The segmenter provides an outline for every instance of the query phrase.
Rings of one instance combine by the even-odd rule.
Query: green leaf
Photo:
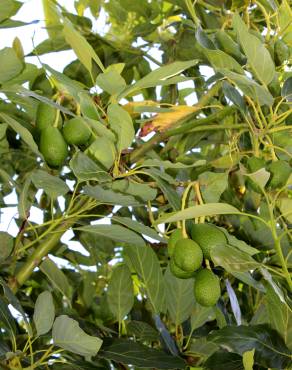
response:
[[[141,166],[146,167],[162,167],[165,169],[180,169],[189,168],[193,167],[202,166],[206,164],[206,160],[201,160],[195,161],[191,164],[188,165],[183,163],[177,162],[174,163],[167,160],[164,161],[156,159],[146,159],[142,164]],[[140,166],[141,165],[137,166],[140,167]]]
[[[155,198],[157,194],[157,190],[152,188],[148,184],[144,183],[138,183],[128,179],[124,179],[120,180],[115,180],[112,184],[112,190],[125,194],[133,196],[138,199],[137,200],[145,202],[155,199]]]
[[[183,220],[191,219],[204,216],[211,216],[223,214],[240,214],[240,212],[234,207],[226,203],[210,203],[206,204],[190,207],[184,210],[164,215],[156,221],[157,224],[175,222]]]
[[[95,61],[102,71],[104,72],[105,70],[104,66],[92,47],[82,35],[77,31],[75,29],[72,24],[69,20],[65,18],[64,21],[64,27],[63,31],[65,38],[68,43],[72,48],[83,65],[86,67],[90,74],[92,73],[92,61]]]
[[[8,258],[12,251],[14,246],[14,239],[11,235],[6,232],[2,231],[0,231],[0,247],[1,251],[0,258],[0,263],[6,260],[6,258]]]
[[[127,111],[117,104],[110,104],[107,111],[109,124],[112,131],[116,134],[117,140],[117,148],[120,153],[123,149],[127,149],[131,144],[134,138],[135,134],[133,123],[131,117]]]
[[[157,341],[159,337],[159,333],[151,326],[145,322],[143,321],[139,321],[131,320],[127,325],[127,329],[130,334],[133,335],[138,338],[142,341]]]
[[[130,311],[132,308],[134,303],[134,299],[133,284],[131,276],[131,272],[127,266],[123,264],[116,267],[114,269],[109,282],[107,293],[107,300],[110,310],[118,321],[121,322]]]
[[[254,360],[254,355],[255,349],[252,349],[252,350],[244,352],[243,355],[243,360],[244,370],[253,370]]]
[[[80,151],[77,151],[73,156],[70,161],[70,167],[77,178],[78,178],[79,182],[83,182],[87,181],[92,180],[103,183],[104,182],[109,182],[113,179],[108,173],[103,170],[91,159],[87,155]]]
[[[62,27],[62,24],[60,20],[60,15],[58,11],[58,9],[55,3],[50,0],[42,0],[43,10],[45,18],[45,23],[47,32],[51,40],[59,36],[61,27]]]
[[[290,223],[292,222],[292,199],[288,198],[280,198],[277,203],[278,206],[281,212],[283,217],[288,220],[289,224]]]
[[[82,330],[79,325],[78,322],[70,318],[66,315],[62,315],[57,317],[54,323],[52,333],[53,340],[55,345],[60,347],[71,352],[78,354],[85,357],[91,357],[96,355],[100,349],[102,342],[100,338],[89,335]]]
[[[228,245],[232,246],[252,256],[260,252],[259,250],[253,247],[252,247],[242,240],[238,239],[233,235],[230,234],[225,228],[221,227],[218,228],[225,234],[228,242]]]
[[[150,246],[138,247],[130,246],[125,249],[126,254],[129,258],[134,270],[135,270],[142,281],[145,287],[145,292],[153,309],[154,313],[158,313],[162,311],[165,306],[165,290],[163,277],[159,262],[157,256]]]
[[[271,56],[269,52],[257,37],[249,33],[248,27],[246,26],[241,17],[236,13],[233,18],[233,25],[237,33],[238,38],[242,48],[248,60],[248,64],[252,70],[255,76],[262,84],[267,85],[273,80],[275,73],[275,68],[274,63]]]
[[[121,339],[105,338],[102,348],[99,354],[101,357],[120,363],[126,364],[130,364],[133,366],[141,368],[172,369],[184,369],[186,365],[182,358],[172,356],[160,350],[154,349],[133,341],[131,340]]]
[[[26,314],[21,305],[18,299],[13,293],[12,291],[2,278],[0,276],[0,285],[2,285],[4,293],[4,295],[12,306],[20,313],[25,324],[25,327],[27,332],[30,337],[32,337],[32,330]]]
[[[220,71],[220,69],[225,69],[230,70],[236,72],[240,74],[244,74],[244,70],[243,69],[237,61],[231,56],[220,50],[218,50],[204,49],[203,52],[207,57],[210,63],[215,70]]]
[[[0,69],[0,84],[2,84],[10,80],[20,74],[24,67],[22,61],[18,58],[16,53],[14,49],[7,47],[1,50],[0,51],[0,58],[1,62]]]
[[[155,168],[152,168],[142,171],[146,173],[155,180],[158,186],[162,191],[167,199],[171,205],[175,210],[179,210],[181,207],[181,200],[178,194],[172,185],[170,185],[169,181],[165,179],[165,175],[163,172],[159,171]],[[166,174],[171,180],[173,180],[171,177]]]
[[[288,348],[292,351],[292,319],[291,310],[286,302],[282,301],[271,286],[267,286],[267,293],[265,296],[266,305],[268,313],[269,321],[270,325],[279,333],[281,333]]]
[[[289,102],[291,102],[292,100],[292,76],[288,78],[287,78],[284,83],[281,90],[281,96],[287,100]]]
[[[102,89],[107,92],[111,95],[118,94],[126,87],[126,83],[124,79],[123,79],[118,71],[112,68],[113,69],[107,70],[103,73],[99,74],[96,79],[96,84]]]
[[[145,246],[145,242],[139,235],[132,231],[119,225],[96,224],[98,225],[88,225],[81,227],[77,228],[77,230],[92,233],[106,237],[111,239],[117,242],[129,244],[142,247]]]
[[[279,26],[280,30],[279,31],[283,36],[283,40],[290,46],[292,46],[292,35],[291,37],[292,29],[292,23],[291,25],[292,13],[291,6],[287,0],[283,0],[278,10],[278,18]]]
[[[35,170],[31,175],[31,179],[35,187],[39,189],[43,189],[52,199],[56,199],[59,195],[60,196],[64,195],[70,190],[67,184],[62,180],[61,179],[46,172],[41,170]]]
[[[123,194],[112,190],[113,189],[106,189],[99,185],[94,186],[86,185],[83,189],[85,194],[99,201],[100,203],[104,204],[108,204],[126,206],[137,206],[141,204],[136,198],[130,195]]]
[[[236,353],[232,353],[221,350],[219,350],[211,355],[204,364],[204,369],[209,370],[244,370],[244,368],[242,362],[242,357]]]
[[[111,168],[114,163],[116,156],[116,149],[114,144],[111,140],[104,136],[102,137],[97,137],[93,143],[86,149],[85,153],[88,154],[102,166],[107,170]]]
[[[41,156],[40,151],[39,153],[38,147],[34,140],[32,135],[31,134],[27,129],[14,119],[6,114],[7,113],[0,113],[0,118],[10,126],[13,130],[19,134],[22,139],[30,148],[33,152],[40,156]]]
[[[264,188],[268,181],[270,177],[270,173],[264,168],[262,168],[254,172],[249,174],[247,173],[243,174],[248,177],[256,184],[261,188]]]
[[[93,101],[92,97],[85,92],[80,92],[78,95],[80,103],[80,109],[84,117],[94,120],[99,120],[100,118],[97,108],[94,102]]]
[[[213,332],[208,336],[208,340],[224,348],[228,348],[228,350],[242,355],[247,351],[255,350],[255,363],[265,367],[282,369],[291,364],[291,356],[289,351],[280,335],[276,331],[271,329],[265,325],[257,325],[253,326],[228,326],[222,329]]]
[[[219,201],[222,194],[224,192],[228,185],[228,173],[221,173],[205,172],[201,174],[200,174],[198,178],[199,178],[200,187],[204,201],[207,203],[214,203]]]
[[[155,240],[157,240],[163,243],[166,243],[166,240],[162,237],[153,229],[141,223],[126,217],[112,216],[112,220],[116,221],[121,224],[135,231],[140,234],[145,235]]]
[[[71,299],[72,293],[72,289],[66,276],[58,267],[52,260],[47,257],[41,264],[40,266],[40,270],[46,275],[53,285],[55,287],[70,301]]]
[[[150,72],[149,74],[142,78],[138,81],[121,92],[119,96],[119,100],[142,89],[158,86],[163,83],[164,84],[168,81],[171,83],[173,83],[170,78],[197,64],[198,60],[192,60],[190,61],[180,61],[174,62],[164,66],[160,67],[155,70]]]
[[[38,336],[45,334],[51,329],[54,321],[55,315],[55,309],[52,295],[49,291],[45,291],[38,295],[35,305],[34,311],[33,318],[36,328]]]
[[[256,261],[248,254],[231,246],[228,245],[224,246],[216,246],[211,249],[211,258],[215,265],[221,266],[227,271],[231,273],[236,272],[243,272],[252,270],[260,267],[260,264]]]
[[[31,206],[31,202],[28,198],[29,194],[29,190],[31,183],[31,177],[29,174],[25,179],[24,183],[23,183],[21,191],[19,196],[18,207],[18,211],[20,219],[26,219],[27,217],[27,213],[29,209]]]
[[[16,330],[15,320],[12,315],[8,307],[8,305],[0,295],[0,322],[9,332],[12,338],[15,338]]]
[[[254,81],[247,77],[225,69],[221,69],[220,72],[236,84],[241,91],[246,95],[250,97],[256,101],[261,105],[265,105],[272,106],[274,99],[268,90]]]
[[[13,0],[1,0],[1,5],[0,22],[4,21],[4,20],[9,18],[16,14],[23,4],[21,2]]]
[[[166,301],[166,306],[171,318],[172,322],[177,326],[179,325],[190,317],[193,307],[195,302],[193,293],[194,281],[193,279],[187,279],[185,280],[177,278],[172,274],[168,267],[164,276],[165,287]]]
[[[196,330],[202,326],[207,322],[215,320],[216,317],[215,312],[213,307],[204,307],[197,303],[196,302],[193,308],[191,316],[191,327],[192,331]]]

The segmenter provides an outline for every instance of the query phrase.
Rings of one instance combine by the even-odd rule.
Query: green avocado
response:
[[[68,149],[67,144],[58,128],[50,126],[41,131],[40,143],[39,147],[40,151],[43,155],[45,160],[49,166],[54,167],[58,167],[63,164],[68,154]]]

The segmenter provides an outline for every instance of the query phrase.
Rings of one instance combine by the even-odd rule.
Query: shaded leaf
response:
[[[43,189],[50,197],[54,199],[60,196],[64,195],[70,190],[67,184],[62,180],[61,179],[46,172],[41,170],[35,170],[31,175],[31,179],[35,187],[39,189]]]
[[[14,245],[14,239],[11,235],[6,232],[2,231],[0,231],[0,262],[4,261],[11,253],[13,249]]]
[[[226,352],[226,351],[219,350],[210,356],[204,364],[204,368],[208,370],[243,370],[244,368],[242,362],[242,357],[239,355],[235,353]]]
[[[10,126],[15,132],[19,134],[22,139],[30,148],[33,152],[40,156],[41,156],[40,151],[39,153],[38,147],[34,140],[32,135],[31,134],[27,129],[14,119],[5,113],[0,113],[0,118]]]
[[[206,323],[206,322],[215,320],[216,317],[215,312],[213,307],[204,307],[199,304],[196,302],[194,307],[193,308],[191,316],[191,327],[192,331],[193,331],[199,328]]]
[[[145,242],[139,235],[132,231],[126,228],[119,225],[96,224],[98,225],[87,225],[76,229],[85,232],[92,233],[106,237],[118,242],[135,245],[136,246],[145,246]],[[146,247],[142,249],[147,249]]]
[[[191,219],[204,216],[212,216],[222,214],[239,214],[240,212],[234,207],[226,203],[210,203],[206,204],[190,207],[184,210],[169,214],[164,215],[156,221],[157,224],[164,223],[176,222],[177,221]]]
[[[104,358],[125,364],[130,364],[134,366],[145,368],[172,369],[184,369],[186,365],[182,358],[172,356],[162,351],[148,347],[139,343],[123,339],[106,338],[100,351],[99,355]]]
[[[166,243],[166,240],[162,237],[153,229],[139,222],[138,222],[126,217],[112,216],[112,219],[125,226],[126,226],[140,234],[145,235],[153,239]]]
[[[200,173],[199,178],[200,187],[202,194],[203,198],[206,203],[214,203],[219,201],[222,194],[224,192],[228,185],[228,173],[221,173],[205,172],[201,174]]]
[[[167,309],[170,315],[172,322],[177,326],[179,325],[190,317],[195,302],[193,293],[194,281],[193,279],[185,279],[187,280],[177,278],[171,273],[168,267],[164,276],[165,287],[166,301]]]
[[[220,246],[218,245],[211,249],[211,258],[215,265],[221,266],[227,271],[231,273],[234,272],[243,272],[253,270],[261,266],[257,261],[256,261],[248,254],[233,247],[228,245],[224,246]]]
[[[122,321],[132,308],[134,302],[133,281],[132,283],[131,273],[127,265],[122,264],[114,268],[114,269],[109,282],[107,293],[107,299],[109,308],[114,315],[116,319],[120,322]]]
[[[109,174],[98,166],[94,161],[81,151],[77,151],[73,156],[70,161],[70,167],[77,178],[81,182],[92,180],[103,183],[104,182],[109,182],[113,179]]]
[[[267,85],[273,80],[275,73],[275,68],[274,63],[271,56],[269,52],[257,37],[249,33],[248,27],[245,24],[241,17],[237,13],[233,17],[233,25],[237,33],[238,38],[242,48],[248,60],[248,64],[252,70],[256,78],[264,84]]]
[[[157,341],[159,337],[159,333],[151,326],[145,322],[144,321],[140,321],[132,320],[127,325],[127,329],[130,334],[135,336],[143,341]]]
[[[72,290],[68,280],[66,276],[52,260],[47,257],[41,264],[40,266],[40,270],[47,276],[50,281],[66,298],[70,300],[72,295]]]
[[[53,326],[52,333],[53,340],[55,345],[60,347],[71,352],[78,354],[82,356],[87,357],[95,356],[98,352],[102,344],[102,340],[100,338],[88,335],[81,329],[77,321],[70,318],[66,315],[62,315],[57,317],[55,321]]]
[[[291,364],[291,355],[283,340],[277,332],[264,325],[258,325],[254,326],[229,326],[214,332],[208,335],[208,340],[213,342],[224,348],[241,355],[247,351],[255,349],[255,362],[260,365],[275,368],[284,368],[290,364]]]
[[[146,294],[154,312],[157,313],[161,312],[163,310],[165,303],[165,290],[162,272],[160,266],[159,261],[157,256],[150,246],[138,247],[128,246],[125,251],[134,269],[142,281],[145,287]]]
[[[1,61],[0,70],[0,83],[2,84],[10,80],[20,74],[24,66],[22,62],[18,57],[14,49],[6,47],[6,48],[0,50],[0,57]],[[1,11],[2,9],[2,4],[1,6]],[[1,19],[1,14],[0,17]]]
[[[64,28],[63,30],[65,38],[68,43],[72,48],[81,62],[87,69],[92,74],[92,61],[95,61],[102,71],[104,71],[104,66],[92,47],[82,35],[77,31],[75,29],[72,24],[68,19],[64,19]]]
[[[131,144],[134,138],[135,134],[133,123],[131,117],[127,111],[117,104],[110,104],[107,111],[109,124],[112,131],[116,134],[117,140],[117,148],[120,153],[123,149],[127,149]]]
[[[48,291],[44,291],[38,296],[35,304],[33,318],[36,328],[38,336],[45,334],[51,329],[54,321],[55,315],[55,309],[52,294]]]

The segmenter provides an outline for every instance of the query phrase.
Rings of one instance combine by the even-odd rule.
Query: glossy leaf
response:
[[[52,294],[48,291],[43,291],[38,297],[35,304],[34,311],[33,319],[35,324],[38,336],[45,334],[51,329],[54,321],[55,315],[55,309]]]
[[[76,31],[71,22],[67,18],[64,21],[64,30],[63,30],[66,41],[68,42],[76,54],[79,59],[91,74],[92,72],[92,61],[96,62],[102,71],[104,71],[104,67],[100,59],[97,55],[92,47],[82,35],[77,31]]]
[[[168,268],[165,273],[164,277],[167,309],[170,315],[172,322],[177,326],[179,325],[190,317],[195,302],[193,293],[194,279],[185,279],[187,280],[177,278],[172,274]]]
[[[275,67],[273,61],[269,52],[256,36],[250,34],[248,29],[241,17],[236,13],[233,18],[233,25],[237,33],[238,38],[242,48],[248,60],[248,64],[251,68],[256,78],[264,84],[267,85],[273,80],[275,73]]]
[[[107,111],[108,115],[109,124],[112,131],[116,134],[117,142],[117,148],[120,153],[123,149],[127,149],[131,144],[134,138],[135,133],[133,123],[131,117],[127,111],[117,104],[110,104]]]
[[[0,51],[1,66],[0,69],[0,83],[2,84],[10,80],[20,74],[23,68],[24,67],[22,62],[18,57],[14,49],[10,48],[5,48],[1,50]]]
[[[145,244],[144,240],[136,233],[126,228],[119,225],[95,224],[97,225],[88,225],[81,227],[77,228],[78,230],[86,232],[91,233],[109,238],[117,242],[143,247]]]
[[[70,318],[66,315],[62,315],[57,317],[55,321],[53,326],[52,333],[53,340],[55,345],[60,347],[71,352],[78,354],[85,357],[90,357],[95,356],[98,352],[102,344],[102,340],[99,338],[94,336],[90,336],[81,329],[77,321]]]
[[[242,355],[247,351],[255,349],[255,363],[256,363],[262,366],[278,368],[283,368],[287,366],[291,363],[291,354],[280,335],[275,331],[264,325],[258,325],[254,326],[237,326],[239,327],[229,326],[213,332],[208,336],[208,340],[219,345],[223,348],[227,348],[228,350]]]
[[[43,189],[50,197],[54,199],[58,197],[59,196],[64,195],[70,190],[68,186],[64,181],[59,178],[55,176],[53,176],[44,171],[40,170],[37,170],[32,173],[31,178],[32,181],[35,187],[39,189]]]
[[[109,282],[107,294],[107,300],[111,311],[115,316],[120,323],[130,311],[134,303],[134,297],[133,286],[130,269],[125,265],[120,265],[114,268],[111,278]]]
[[[124,339],[115,339],[107,338],[104,342],[101,350],[99,355],[104,358],[125,364],[131,364],[131,365],[143,368],[153,368],[153,367],[161,369],[182,369],[185,367],[185,363],[182,358],[172,356],[160,350],[154,349],[133,341],[129,341]]]
[[[204,216],[210,216],[224,214],[239,214],[240,212],[234,207],[228,204],[224,203],[209,203],[206,204],[190,207],[183,210],[169,215],[165,215],[158,220],[157,223],[161,223],[178,222],[176,221],[191,219]]]
[[[132,246],[128,246],[125,251],[130,261],[133,268],[137,273],[139,277],[143,283],[145,287],[145,292],[148,298],[154,313],[158,313],[162,311],[165,306],[165,289],[163,277],[159,262],[157,256],[150,246],[138,247]]]
[[[231,273],[234,272],[243,272],[253,270],[261,266],[257,261],[256,261],[248,254],[235,248],[231,246],[225,245],[227,246],[216,246],[211,249],[211,258],[215,265],[221,266],[227,271]]]
[[[71,299],[72,294],[72,290],[68,280],[66,276],[62,271],[51,259],[47,258],[41,263],[40,268],[40,270],[46,275],[49,280],[53,285],[56,288],[69,300]]]

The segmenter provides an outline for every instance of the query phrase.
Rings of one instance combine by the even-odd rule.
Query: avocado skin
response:
[[[42,153],[47,164],[52,167],[58,167],[63,164],[68,154],[68,149],[67,144],[58,128],[50,126],[41,131],[40,144],[39,146],[41,154]]]

